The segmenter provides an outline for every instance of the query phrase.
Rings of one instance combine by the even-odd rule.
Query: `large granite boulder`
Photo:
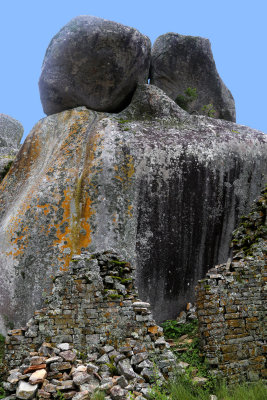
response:
[[[21,139],[24,131],[23,127],[20,122],[9,116],[4,114],[0,114],[0,182],[4,177],[9,169],[11,164],[17,153],[19,149]]]
[[[128,105],[138,83],[146,83],[149,72],[151,45],[150,40],[135,29],[118,23],[91,16],[80,16],[73,19],[59,31],[50,42],[44,58],[39,84],[40,94],[44,112],[48,115],[56,113],[79,106],[85,106],[91,109],[99,111],[116,112],[121,110]]]
[[[155,318],[159,321],[175,317],[188,301],[193,300],[195,283],[214,265],[225,261],[228,257],[231,234],[239,219],[246,211],[263,186],[267,162],[266,137],[263,133],[228,121],[187,114],[158,88],[152,85],[142,85],[137,88],[130,106],[119,114],[103,114],[82,107],[49,116],[37,123],[23,145],[8,176],[0,187],[0,325],[3,332],[12,323],[21,327],[41,305],[43,292],[50,290],[55,272],[59,269],[66,273],[72,256],[87,250],[91,252],[112,249],[137,266],[137,283],[141,300],[150,300]]]
[[[201,37],[186,36],[175,33],[167,33],[157,38],[152,48],[151,73],[151,83],[162,89],[168,96],[174,100],[178,97],[180,101],[186,102],[187,111],[223,119],[235,122],[236,120],[235,105],[233,97],[221,79],[217,71],[213,57],[209,40]],[[196,89],[197,98],[195,100],[189,91],[187,95],[187,88]]]

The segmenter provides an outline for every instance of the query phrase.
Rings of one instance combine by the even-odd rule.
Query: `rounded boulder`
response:
[[[91,16],[78,16],[65,25],[51,41],[45,54],[39,84],[40,96],[44,111],[48,115],[54,114],[64,110],[82,106],[98,111],[109,112],[119,112],[128,105],[138,83],[143,83],[147,81],[149,72],[151,45],[149,38],[143,35],[135,29],[118,23]]]

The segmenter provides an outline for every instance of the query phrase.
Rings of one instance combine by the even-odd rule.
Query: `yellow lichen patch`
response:
[[[134,206],[130,204],[129,206],[128,204],[128,209],[127,213],[129,217],[133,217],[133,212],[132,214],[133,207]]]
[[[71,233],[70,224],[70,206],[72,195],[71,197],[70,189],[64,189],[64,199],[60,206],[63,210],[63,215],[60,224],[61,225],[65,224],[65,228],[63,233],[60,229],[57,223],[54,227],[58,230],[56,234],[57,238],[53,243],[53,246],[57,246],[60,251],[59,257],[59,261],[63,259],[63,265],[59,268],[62,270],[67,270],[72,256],[72,251],[71,238],[70,231]]]
[[[116,165],[114,166],[114,170],[117,174],[113,177],[118,180],[122,183],[124,189],[128,189],[126,188],[131,184],[132,178],[135,172],[133,155],[127,154],[123,154],[123,161],[120,165]]]

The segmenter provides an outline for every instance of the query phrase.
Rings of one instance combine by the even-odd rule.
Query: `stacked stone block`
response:
[[[47,347],[52,349],[53,356],[58,356],[58,347],[63,343],[67,343],[75,354],[75,368],[82,361],[86,366],[88,362],[94,363],[100,378],[99,388],[104,378],[110,378],[114,375],[124,376],[127,381],[127,385],[140,396],[142,389],[145,393],[155,377],[155,367],[160,378],[168,377],[174,361],[174,357],[163,337],[162,328],[156,325],[149,310],[149,303],[142,302],[138,299],[134,282],[134,271],[130,264],[120,260],[117,255],[111,252],[106,252],[102,254],[86,254],[74,256],[68,273],[59,272],[54,279],[52,294],[46,294],[45,302],[47,307],[35,313],[25,328],[10,331],[7,338],[5,360],[9,368],[20,368],[16,371],[23,376],[17,380],[15,387],[23,378],[28,383],[29,376],[23,377],[24,370],[30,367],[32,355],[40,357],[45,356],[40,349]],[[65,380],[62,372],[71,373],[72,366],[68,365],[67,371],[55,370],[60,382],[55,389],[64,385]],[[6,389],[12,391],[17,389],[7,383]],[[48,364],[51,370],[51,365],[57,368],[56,361]],[[50,374],[51,379],[55,379],[55,374]],[[47,373],[53,372],[45,368]],[[78,393],[78,387],[74,385]]]
[[[196,287],[197,307],[197,313],[202,346],[208,362],[216,375],[224,377],[231,383],[244,380],[251,381],[267,378],[266,360],[267,346],[266,312],[267,306],[267,269],[266,256],[267,252],[266,229],[266,200],[267,194],[266,190],[255,204],[251,212],[247,217],[243,217],[242,223],[234,233],[233,246],[233,259],[210,270],[206,278],[200,281]]]

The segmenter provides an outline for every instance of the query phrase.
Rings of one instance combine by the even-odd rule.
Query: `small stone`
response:
[[[68,362],[54,362],[50,364],[50,370],[53,371],[62,371],[66,370],[71,369],[71,364]]]
[[[31,375],[29,379],[29,383],[33,385],[40,383],[42,383],[47,376],[47,372],[46,369],[41,369],[36,371]]]
[[[46,358],[45,357],[35,356],[33,357],[32,357],[30,361],[30,365],[37,365],[44,364],[46,362]]]
[[[119,377],[116,380],[116,385],[118,385],[122,387],[124,389],[128,386],[128,382],[124,376],[123,375]]]
[[[64,396],[65,400],[72,399],[77,393],[77,391],[70,391],[68,392],[64,392]]]
[[[153,369],[149,368],[144,368],[141,373],[142,374],[140,375],[144,377],[146,381],[150,382],[151,380],[155,379],[155,371],[154,373]]]
[[[134,365],[140,364],[143,361],[148,358],[148,353],[144,352],[140,353],[139,353],[133,356],[132,356],[131,360],[131,364]]]
[[[70,350],[66,350],[68,351],[63,351],[59,353],[59,356],[62,357],[65,361],[74,362],[76,358],[76,354],[72,351]]]
[[[189,367],[189,364],[185,362],[180,362],[178,363],[178,367],[179,367],[183,369],[185,369]]]
[[[158,347],[162,348],[166,347],[167,342],[165,340],[163,337],[161,337],[155,341],[155,346]]]
[[[108,392],[112,387],[113,386],[113,382],[112,378],[104,378],[102,381],[100,387],[99,385],[99,390],[106,391]]]
[[[70,344],[68,343],[60,343],[62,344],[58,344],[57,347],[58,349],[62,351],[66,351],[70,350]]]
[[[88,365],[87,363],[87,372],[89,373],[98,372],[99,368],[100,367],[98,367],[93,364],[89,363]]]
[[[8,378],[7,377],[7,382],[11,383],[12,384],[16,384],[21,378],[22,374],[18,371],[12,371],[14,372],[9,371],[11,372]]]
[[[122,386],[116,385],[115,387],[114,385],[110,391],[110,395],[113,400],[116,400],[125,399],[126,393],[126,391],[125,390],[120,387]]]
[[[56,392],[56,385],[55,385],[51,383],[45,383],[42,388],[45,392],[54,393]],[[47,380],[46,382],[48,382]]]
[[[217,396],[215,395],[210,395],[210,396],[209,400],[218,400]]]
[[[95,392],[95,390],[99,388],[100,385],[98,381],[92,381],[89,383],[87,383],[80,386],[80,391],[87,391],[91,394]]]
[[[107,354],[103,354],[100,358],[96,360],[96,363],[99,364],[105,364],[110,362],[110,360]]]
[[[16,397],[23,400],[32,399],[34,396],[37,390],[38,386],[36,383],[36,385],[32,385],[24,381],[20,381],[18,385],[16,393]]]
[[[46,364],[40,364],[38,365],[34,365],[30,366],[24,370],[24,374],[28,374],[27,373],[42,369],[45,369],[46,368]]]
[[[51,397],[51,393],[47,392],[42,389],[39,389],[37,393],[38,399],[50,399]]]
[[[78,372],[73,374],[73,380],[76,385],[79,386],[83,385],[85,383],[89,382],[91,379],[91,375],[90,375],[86,372]]]
[[[84,391],[77,393],[73,398],[73,400],[85,400],[90,399],[90,395],[88,391]]]
[[[193,384],[200,386],[203,386],[208,380],[208,379],[203,377],[195,376],[192,380]]]
[[[146,302],[135,302],[132,304],[134,308],[148,308],[150,307],[150,303]]]
[[[125,376],[128,379],[134,379],[136,376],[136,374],[130,364],[130,362],[128,359],[124,359],[124,360],[119,361],[118,366],[118,370],[120,374]]]
[[[109,345],[106,345],[102,347],[100,351],[104,353],[109,353],[113,351],[114,349],[114,347]]]
[[[74,383],[74,381],[72,380],[68,380],[60,382],[60,385],[55,388],[60,391],[70,390],[75,388]]]

